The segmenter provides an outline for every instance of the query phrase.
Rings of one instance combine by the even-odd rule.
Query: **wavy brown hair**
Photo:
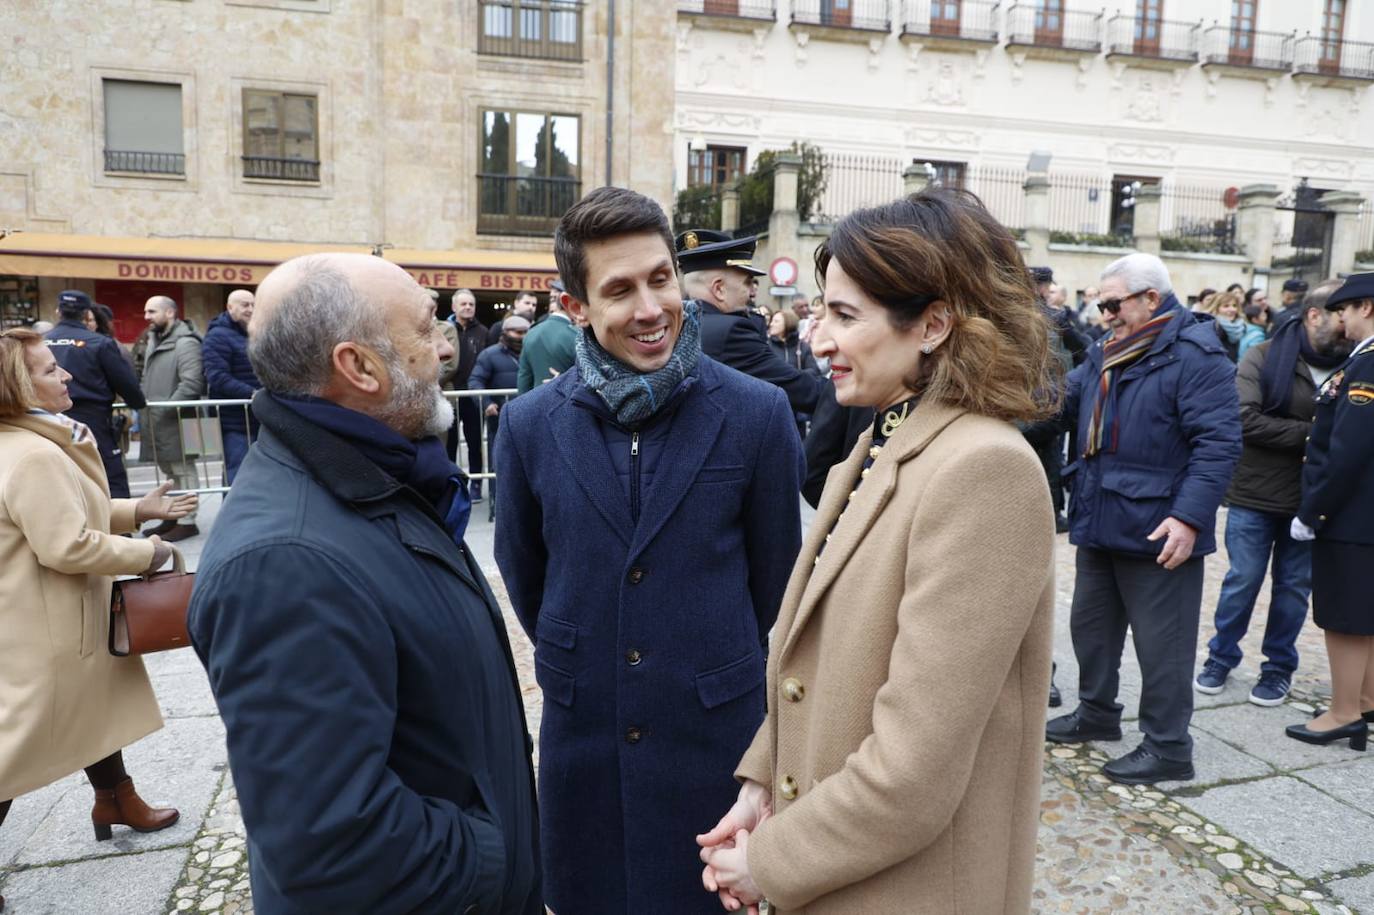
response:
[[[954,319],[949,338],[932,354],[923,358],[907,385],[919,394],[989,416],[1015,422],[1047,418],[1057,411],[1062,389],[1063,367],[1052,351],[1051,336],[1055,331],[1039,303],[1015,239],[988,211],[975,195],[958,189],[931,188],[884,206],[856,211],[843,219],[814,255],[818,281],[823,287],[825,271],[833,258],[868,295],[885,308],[891,325],[901,330],[911,326],[936,299],[951,307]]]
[[[36,396],[32,383],[26,355],[26,347],[42,344],[43,336],[26,328],[15,328],[0,333],[0,418],[21,415],[36,404]]]

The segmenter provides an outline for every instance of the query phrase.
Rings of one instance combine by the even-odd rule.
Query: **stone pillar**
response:
[[[929,185],[930,181],[927,163],[920,162],[909,165],[903,172],[904,194],[909,196],[925,190]]]
[[[802,164],[802,156],[792,153],[780,153],[775,161],[773,175],[773,208],[769,220],[766,256],[771,259],[787,255],[801,264],[799,231],[800,221],[798,208],[799,188],[799,175]],[[756,257],[756,266],[766,267],[761,258]]]
[[[1143,184],[1135,195],[1133,222],[1134,245],[1138,251],[1157,255],[1161,253],[1160,227],[1161,187],[1157,184]]]
[[[1023,225],[1025,240],[1031,248],[1026,254],[1026,261],[1029,266],[1049,266],[1049,196],[1050,184],[1047,173],[1042,172],[1031,172],[1023,183],[1024,199]]]
[[[739,228],[739,206],[740,198],[738,185],[732,183],[723,190],[721,196],[721,231],[726,232],[732,232]]]
[[[1258,287],[1267,286],[1267,277],[1272,265],[1275,234],[1276,205],[1280,195],[1278,187],[1272,184],[1245,185],[1240,191],[1236,220],[1236,241],[1252,262],[1253,284]]]
[[[1334,214],[1330,248],[1330,274],[1334,276],[1344,276],[1355,272],[1356,255],[1360,245],[1360,212],[1365,199],[1353,191],[1332,191],[1321,196],[1320,204]]]

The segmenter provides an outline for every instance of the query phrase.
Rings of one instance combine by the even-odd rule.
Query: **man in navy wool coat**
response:
[[[229,760],[246,829],[254,906],[259,915],[322,913],[432,913],[436,915],[543,915],[531,751],[516,674],[500,609],[462,538],[471,506],[463,479],[441,440],[454,417],[438,385],[439,362],[453,352],[434,324],[434,301],[399,267],[369,255],[327,254],[289,260],[263,280],[250,330],[249,355],[265,388],[252,401],[261,428],[208,539],[188,612],[188,627],[225,724]]]
[[[545,899],[558,915],[719,913],[721,901],[703,889],[695,836],[711,827],[717,810],[730,807],[738,792],[732,770],[764,716],[765,644],[800,545],[799,484],[803,462],[790,406],[780,389],[734,371],[701,354],[699,319],[678,288],[671,230],[659,205],[634,191],[607,187],[593,191],[564,215],[555,237],[555,252],[570,314],[586,321],[573,369],[506,405],[495,455],[503,502],[496,524],[496,556],[516,613],[535,646],[536,677],[544,693],[539,768]]]

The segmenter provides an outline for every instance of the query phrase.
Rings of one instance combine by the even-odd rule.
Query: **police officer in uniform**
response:
[[[765,333],[749,313],[750,279],[766,274],[752,265],[757,237],[732,238],[728,233],[699,229],[682,233],[675,241],[685,293],[699,304],[702,351],[713,359],[744,373],[776,385],[787,395],[794,412],[813,413],[824,381],[815,375],[802,371],[777,356],[770,346]]]
[[[1308,722],[1287,727],[1287,735],[1302,742],[1322,744],[1349,739],[1351,749],[1366,749],[1370,721],[1374,721],[1374,601],[1368,585],[1368,570],[1374,566],[1374,273],[1354,274],[1328,299],[1325,308],[1342,313],[1346,339],[1358,342],[1349,360],[1329,377],[1316,394],[1316,413],[1304,460],[1301,505],[1290,530],[1294,539],[1315,539],[1312,552],[1313,620],[1325,633],[1332,678],[1332,706]]]
[[[89,296],[79,290],[66,290],[58,295],[59,323],[45,335],[45,341],[59,364],[72,376],[67,386],[74,405],[64,414],[88,426],[97,442],[108,480],[111,497],[128,498],[130,494],[127,476],[113,427],[112,406],[117,394],[133,409],[144,409],[146,401],[132,366],[125,357],[117,341],[87,328],[83,321],[84,314],[96,308]]]

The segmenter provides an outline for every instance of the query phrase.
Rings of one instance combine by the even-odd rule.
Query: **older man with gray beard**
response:
[[[248,355],[264,388],[252,402],[262,430],[244,462],[203,554],[188,615],[189,628],[225,723],[230,763],[247,832],[253,897],[260,913],[345,911],[452,912],[542,915],[533,770],[517,677],[499,606],[463,539],[470,507],[464,480],[440,439],[455,418],[438,385],[440,362],[454,353],[434,323],[434,300],[401,269],[378,257],[330,253],[289,260],[263,280],[249,327]]]

